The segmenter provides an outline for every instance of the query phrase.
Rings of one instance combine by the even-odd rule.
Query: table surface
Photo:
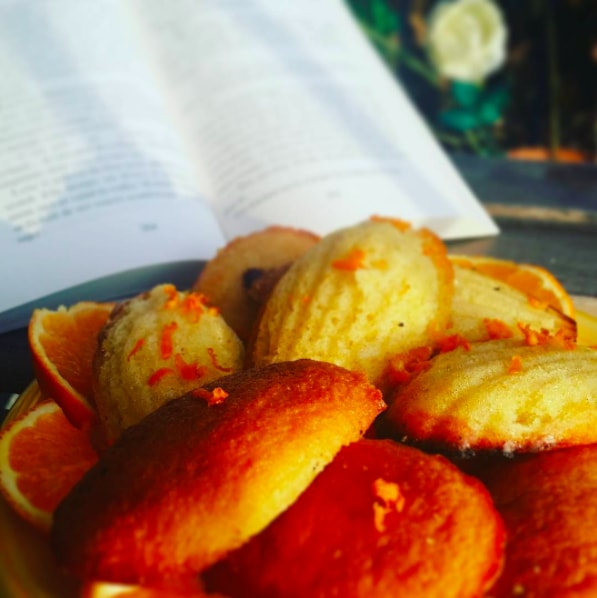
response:
[[[453,160],[464,177],[499,225],[501,232],[495,237],[447,243],[452,253],[482,254],[541,265],[551,270],[571,294],[597,296],[597,166],[591,165],[517,162],[508,160],[480,158],[469,156],[454,156]],[[34,378],[27,345],[26,330],[16,330],[0,336],[0,393],[21,393]]]

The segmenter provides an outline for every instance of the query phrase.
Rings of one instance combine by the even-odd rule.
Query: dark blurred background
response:
[[[597,163],[597,0],[347,0],[356,17],[389,67],[396,75],[443,145],[451,152],[525,160]],[[503,34],[503,57],[493,63],[492,71],[473,81],[445,74],[443,65],[434,59],[433,44],[452,35],[459,40],[472,36],[469,48],[480,43],[477,36],[485,36],[495,45]],[[455,56],[464,49],[451,46],[449,51]],[[446,5],[451,5],[451,14],[447,18]],[[467,61],[466,45],[461,60]],[[482,53],[469,51],[468,58]]]

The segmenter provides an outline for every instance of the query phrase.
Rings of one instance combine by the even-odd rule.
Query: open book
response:
[[[119,299],[158,282],[190,281],[197,274],[200,261],[207,259],[228,239],[275,223],[303,228],[322,234],[376,214],[397,217],[430,227],[446,239],[495,234],[496,227],[454,169],[391,74],[385,68],[341,0],[171,0],[98,0],[92,3],[75,0],[0,1],[0,332],[25,324],[35,305],[55,306],[84,298],[98,300]]]

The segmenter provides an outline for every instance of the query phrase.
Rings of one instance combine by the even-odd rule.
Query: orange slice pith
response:
[[[485,256],[450,255],[450,260],[455,264],[478,271],[508,284],[527,294],[532,296],[536,299],[554,307],[567,316],[574,318],[575,312],[573,301],[571,297],[564,287],[548,269],[532,264],[521,263]]]
[[[79,428],[88,427],[95,417],[95,413],[92,403],[92,363],[99,332],[111,313],[113,305],[108,303],[80,302],[69,308],[61,307],[56,310],[40,309],[34,311],[29,326],[29,344],[33,359],[35,375],[43,395],[54,399],[63,409],[70,422]]]
[[[98,459],[92,446],[89,434],[72,426],[57,403],[47,400],[38,404],[22,416],[9,424],[0,435],[0,491],[16,512],[39,529],[48,530],[51,524],[53,510],[80,478]]]

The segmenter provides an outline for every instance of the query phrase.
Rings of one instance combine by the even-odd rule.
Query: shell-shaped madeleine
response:
[[[289,264],[319,241],[319,237],[310,231],[279,226],[271,226],[241,237],[236,237],[219,250],[215,256],[207,262],[193,286],[193,290],[206,296],[210,304],[217,307],[225,320],[243,341],[247,340],[259,312],[259,304],[250,297],[244,277],[246,273],[252,270],[265,271],[282,267]]]
[[[507,453],[597,442],[597,350],[587,347],[570,345],[558,338],[548,338],[536,344],[510,339],[472,344],[468,350],[462,347],[435,357],[427,370],[419,374],[396,394],[387,418],[397,434],[416,441],[451,450],[498,450]]]
[[[207,307],[201,295],[194,293],[179,292],[171,285],[159,285],[150,291],[127,301],[116,308],[100,334],[99,345],[94,361],[94,396],[100,420],[109,439],[114,439],[126,428],[137,422],[163,403],[196,387],[241,369],[244,359],[244,346],[216,309]]]
[[[126,581],[161,588],[186,588],[189,581],[196,581],[198,573],[247,541],[289,507],[344,446],[360,439],[378,414],[386,408],[379,391],[363,375],[326,363],[303,360],[237,372],[168,402],[123,433],[61,503],[55,514],[50,543],[58,563],[81,579]]]
[[[593,524],[597,517],[597,444],[547,451],[522,458],[503,460],[485,471],[483,477],[505,525],[507,538],[505,565],[500,577],[488,594],[496,598],[510,598],[517,595],[531,596],[588,597],[597,595],[597,527]]]
[[[292,506],[260,533],[204,574],[207,589],[236,598],[247,596],[377,598],[402,596],[422,598],[437,597],[448,598],[482,596],[502,567],[504,538],[503,526],[487,491],[478,480],[463,474],[445,458],[423,452],[393,441],[366,439],[344,447]]]
[[[544,302],[539,301],[506,283],[479,272],[454,264],[454,289],[451,333],[460,335],[470,341],[479,341],[502,338],[523,337],[525,326],[539,331],[544,330],[552,334],[559,332],[565,339],[576,340],[576,322],[570,317]]]
[[[365,372],[371,380],[378,381],[390,356],[418,346],[430,344],[445,328],[449,319],[453,286],[452,268],[442,242],[432,233],[424,229],[416,230],[398,221],[373,219],[329,234],[296,261],[280,280],[270,296],[260,317],[252,350],[252,360],[255,365],[305,358],[327,361],[353,370]]]

